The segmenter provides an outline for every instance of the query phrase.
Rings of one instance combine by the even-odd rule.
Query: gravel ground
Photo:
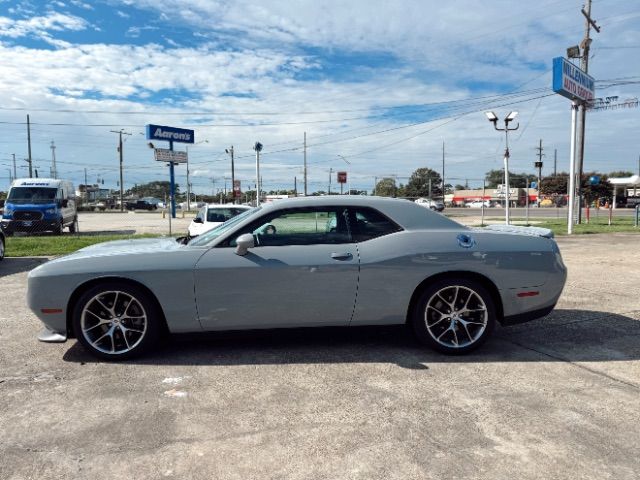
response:
[[[26,273],[45,259],[9,258],[0,264],[2,291],[0,298],[0,479],[159,479],[442,479],[636,479],[640,477],[640,258],[637,254],[638,235],[614,234],[558,239],[569,270],[568,282],[557,309],[546,318],[516,327],[498,328],[493,338],[476,354],[458,358],[442,356],[419,347],[403,328],[328,329],[177,337],[153,356],[123,364],[97,362],[72,341],[62,344],[40,344],[34,339],[41,326],[25,306]],[[118,229],[159,228],[161,214],[129,214]]]

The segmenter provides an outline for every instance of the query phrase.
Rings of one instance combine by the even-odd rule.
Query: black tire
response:
[[[415,334],[420,342],[439,352],[455,355],[468,353],[480,347],[491,335],[495,327],[496,317],[496,311],[494,303],[490,294],[479,282],[461,278],[451,278],[437,281],[425,289],[415,307],[411,321]]]
[[[53,231],[54,235],[62,235],[63,233],[64,224],[62,219],[60,219],[60,221],[55,226]]]
[[[77,215],[69,226],[69,232],[73,234],[78,232],[79,231],[78,226],[78,222]]]
[[[5,243],[4,236],[0,235],[0,261],[2,261],[4,257],[5,253]]]
[[[162,330],[162,318],[155,303],[144,290],[135,286],[113,282],[107,282],[90,288],[78,300],[74,308],[72,317],[74,332],[78,340],[89,353],[101,359],[112,361],[121,361],[139,356],[150,350],[156,345]]]

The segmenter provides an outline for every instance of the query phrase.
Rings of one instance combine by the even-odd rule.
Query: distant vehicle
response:
[[[415,200],[415,203],[426,208],[430,208],[432,210],[440,212],[444,210],[445,206],[443,202],[425,198],[419,198]]]
[[[62,342],[73,336],[93,355],[107,360],[124,360],[153,349],[163,332],[181,333],[222,330],[408,324],[421,342],[439,351],[454,354],[468,353],[486,342],[498,322],[508,326],[544,316],[554,308],[566,281],[566,269],[551,230],[500,224],[482,229],[467,228],[444,216],[402,199],[338,195],[281,200],[250,209],[186,244],[167,237],[122,240],[94,245],[40,265],[28,274],[27,305],[45,326],[38,339],[47,342]]]
[[[66,226],[72,234],[77,231],[77,213],[75,197],[75,190],[72,182],[58,179],[36,178],[26,178],[13,181],[9,190],[1,222],[1,228],[6,236],[11,236],[15,232],[26,232],[31,233],[49,231],[59,235]]]
[[[219,204],[210,204],[202,207],[190,224],[188,228],[188,233],[191,238],[202,234],[214,228],[241,213],[252,208],[247,206],[230,204],[229,205]]]
[[[126,202],[126,210],[155,210],[158,208],[157,204],[150,201],[146,199],[138,199],[140,200]]]
[[[470,208],[481,208],[484,206],[485,208],[489,208],[491,206],[491,202],[488,200],[482,201],[479,200],[475,201],[469,202],[465,204],[465,207]]]

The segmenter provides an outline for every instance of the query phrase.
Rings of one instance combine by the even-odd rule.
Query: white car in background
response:
[[[489,200],[482,201],[478,200],[477,201],[473,201],[465,204],[465,207],[470,208],[482,208],[483,206],[488,209],[491,205]]]
[[[442,201],[438,201],[426,198],[417,198],[414,202],[419,205],[432,210],[439,212],[443,211],[445,207],[444,203]]]
[[[202,234],[214,228],[239,214],[252,208],[244,205],[226,204],[209,204],[201,207],[197,214],[188,227],[188,236],[194,237]]]

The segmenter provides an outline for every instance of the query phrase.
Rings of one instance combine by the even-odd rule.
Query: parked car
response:
[[[251,208],[246,206],[230,204],[226,205],[222,204],[209,204],[202,207],[197,214],[188,227],[188,233],[191,238],[202,234],[216,227],[239,214]]]
[[[0,261],[2,261],[4,259],[6,243],[5,242],[5,236],[0,229]]]
[[[133,201],[128,201],[125,205],[127,210],[155,210],[158,208],[157,204],[150,201],[146,199],[140,199]]]
[[[121,240],[94,245],[43,264],[28,273],[27,305],[46,326],[39,336],[40,341],[59,342],[74,336],[92,354],[102,359],[117,360],[130,358],[152,349],[163,332],[189,332],[270,328],[409,324],[421,342],[443,353],[467,353],[487,341],[497,321],[506,326],[542,317],[553,309],[566,281],[566,270],[551,230],[503,225],[474,230],[411,202],[398,199],[356,196],[325,196],[283,200],[248,210],[186,244],[168,238]],[[276,229],[267,233],[267,223]]]
[[[415,203],[426,208],[430,208],[432,210],[440,212],[444,210],[445,206],[443,202],[430,199],[426,198],[419,198],[415,200]]]
[[[482,201],[479,200],[475,201],[469,202],[465,204],[465,207],[470,208],[482,208],[484,205],[484,208],[488,208],[491,206],[491,202],[488,200]]]

